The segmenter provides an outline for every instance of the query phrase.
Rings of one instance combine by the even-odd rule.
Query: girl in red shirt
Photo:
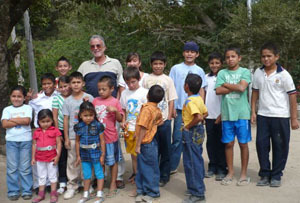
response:
[[[32,165],[37,164],[37,171],[39,186],[39,191],[38,196],[31,202],[35,203],[39,202],[45,199],[45,187],[47,177],[51,183],[51,192],[50,203],[56,203],[58,200],[58,195],[56,191],[57,181],[57,165],[61,152],[61,138],[60,140],[61,133],[58,129],[54,127],[53,116],[52,112],[48,109],[44,109],[38,112],[38,120],[39,128],[35,130],[33,135],[32,154]]]

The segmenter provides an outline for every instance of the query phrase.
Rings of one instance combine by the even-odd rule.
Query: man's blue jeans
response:
[[[182,124],[182,110],[176,109],[177,116],[174,120],[174,125],[172,138],[171,153],[171,157],[170,161],[171,169],[169,170],[173,171],[176,170],[180,162],[181,155],[182,151],[182,133],[180,129]]]
[[[163,125],[159,126],[158,127],[157,132],[155,136],[156,139],[158,144],[158,155],[160,174],[160,181],[167,182],[169,181],[170,173],[170,163],[171,143],[171,120],[165,120]]]
[[[187,131],[184,130],[182,134],[183,136],[183,162],[186,180],[187,188],[190,193],[195,196],[204,196],[205,189],[204,180],[203,182],[204,176],[204,161],[202,155],[203,150],[202,145],[204,138],[204,129],[203,125],[198,125],[191,128]]]
[[[27,195],[32,195],[32,190],[31,192],[33,182],[32,177],[31,159],[32,153],[32,142],[30,141],[19,142],[7,141],[6,144],[6,152],[7,156],[6,160],[7,164],[7,187],[8,191],[7,195],[9,196],[20,195],[20,191],[22,191],[22,196]]]
[[[147,144],[141,144],[140,154],[138,154],[137,159],[137,173],[135,181],[136,181],[137,193],[137,194],[142,195],[147,195],[153,197],[158,197],[160,196],[159,185],[160,173],[158,163],[158,148],[156,139],[153,139],[151,143]]]

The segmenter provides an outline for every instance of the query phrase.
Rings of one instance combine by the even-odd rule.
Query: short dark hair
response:
[[[54,85],[55,83],[55,76],[51,73],[44,73],[41,77],[41,82],[42,84],[43,80],[48,79],[52,81]]]
[[[263,45],[260,50],[260,52],[261,54],[263,50],[266,49],[271,50],[269,51],[273,52],[274,55],[278,55],[280,52],[276,44],[272,42],[268,42],[264,44]]]
[[[53,116],[53,114],[51,110],[47,109],[43,109],[38,112],[38,117],[37,115],[38,120],[39,121],[45,118],[48,117],[52,119],[50,120],[54,121]],[[52,122],[52,125],[50,126],[54,126],[54,122]],[[38,121],[38,125],[39,125],[39,123]]]
[[[70,83],[70,77],[68,76],[63,76],[59,77],[58,83],[62,82],[65,83]]]
[[[98,83],[103,82],[107,82],[108,86],[111,88],[115,87],[114,86],[114,81],[112,77],[108,76],[104,76],[100,78],[98,82]]]
[[[89,111],[93,112],[94,116],[94,119],[98,121],[97,116],[97,114],[94,106],[91,102],[87,101],[83,101],[85,102],[82,102],[79,108],[78,118],[80,123],[83,120],[80,117],[81,113],[83,113],[85,111]]]
[[[66,61],[70,66],[70,63],[68,59],[66,57],[62,56],[57,60],[56,66],[58,66],[58,63],[61,61]]]
[[[231,45],[225,49],[224,55],[226,58],[226,54],[228,51],[232,51],[237,52],[235,53],[239,56],[241,56],[241,53],[240,48],[234,45]]]
[[[190,73],[189,73],[186,78],[185,80],[185,84],[187,84],[189,88],[189,89],[193,94],[197,94],[198,93],[200,89],[202,84],[202,80],[200,76],[196,74]]]
[[[82,73],[78,72],[79,71],[75,71],[71,73],[69,77],[69,79],[71,82],[74,78],[79,79],[83,81],[84,81],[84,77],[83,77]]]
[[[218,52],[214,52],[210,54],[208,58],[208,63],[214,59],[215,59],[219,60],[223,65],[223,59],[222,55]]]
[[[131,79],[132,78],[136,78],[134,79],[140,80],[140,75],[139,71],[136,67],[130,66],[126,68],[125,69],[123,72],[123,77],[125,81],[127,81]]]
[[[157,51],[153,52],[150,58],[150,62],[152,63],[156,60],[159,60],[164,62],[165,64],[167,60],[167,59],[166,55],[162,52],[160,51]]]
[[[13,87],[11,91],[11,95],[13,92],[14,91],[19,91],[24,95],[22,96],[26,97],[27,93],[26,89],[22,86],[20,85],[16,85],[18,86]]]
[[[148,101],[150,102],[159,103],[163,98],[165,93],[163,88],[159,85],[154,85],[149,89],[148,94]]]

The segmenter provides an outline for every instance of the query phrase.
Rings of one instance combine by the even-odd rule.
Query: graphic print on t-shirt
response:
[[[100,123],[104,123],[104,119],[107,115],[106,106],[104,105],[96,105],[95,108],[97,115],[97,117]]]
[[[139,112],[137,108],[138,108],[138,100],[134,99],[129,99],[127,102],[128,109],[127,116],[127,121],[136,120],[137,117]]]

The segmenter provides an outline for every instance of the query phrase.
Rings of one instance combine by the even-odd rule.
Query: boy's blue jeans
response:
[[[178,109],[176,109],[177,116],[176,117],[174,120],[174,125],[172,138],[171,153],[171,157],[170,161],[171,169],[169,170],[173,171],[176,170],[180,162],[182,150],[182,133],[180,129],[182,124],[182,110]]]
[[[32,149],[32,142],[30,141],[17,142],[11,141],[6,141],[6,152],[7,156],[6,160],[7,166],[7,187],[8,191],[7,195],[10,196],[20,195],[20,191],[22,191],[22,196],[27,195],[31,195],[32,193],[31,189],[33,184],[32,173],[31,161]]]
[[[138,195],[147,195],[153,197],[158,197],[160,196],[159,185],[160,173],[158,163],[158,148],[156,139],[153,139],[151,143],[147,144],[143,144],[141,145],[140,154],[138,154],[137,159],[137,173],[135,181],[136,182],[137,192]]]
[[[204,168],[204,161],[202,155],[203,147],[202,149],[202,144],[204,140],[204,129],[203,125],[198,125],[191,128],[187,131],[183,130],[182,134],[183,138],[183,162],[186,180],[187,188],[190,193],[195,196],[204,196],[205,191],[204,178],[205,169]]]
[[[165,120],[163,125],[159,126],[158,127],[157,132],[155,136],[156,139],[158,144],[158,155],[160,174],[160,181],[167,182],[169,181],[170,175],[170,164],[171,144],[171,120]]]

